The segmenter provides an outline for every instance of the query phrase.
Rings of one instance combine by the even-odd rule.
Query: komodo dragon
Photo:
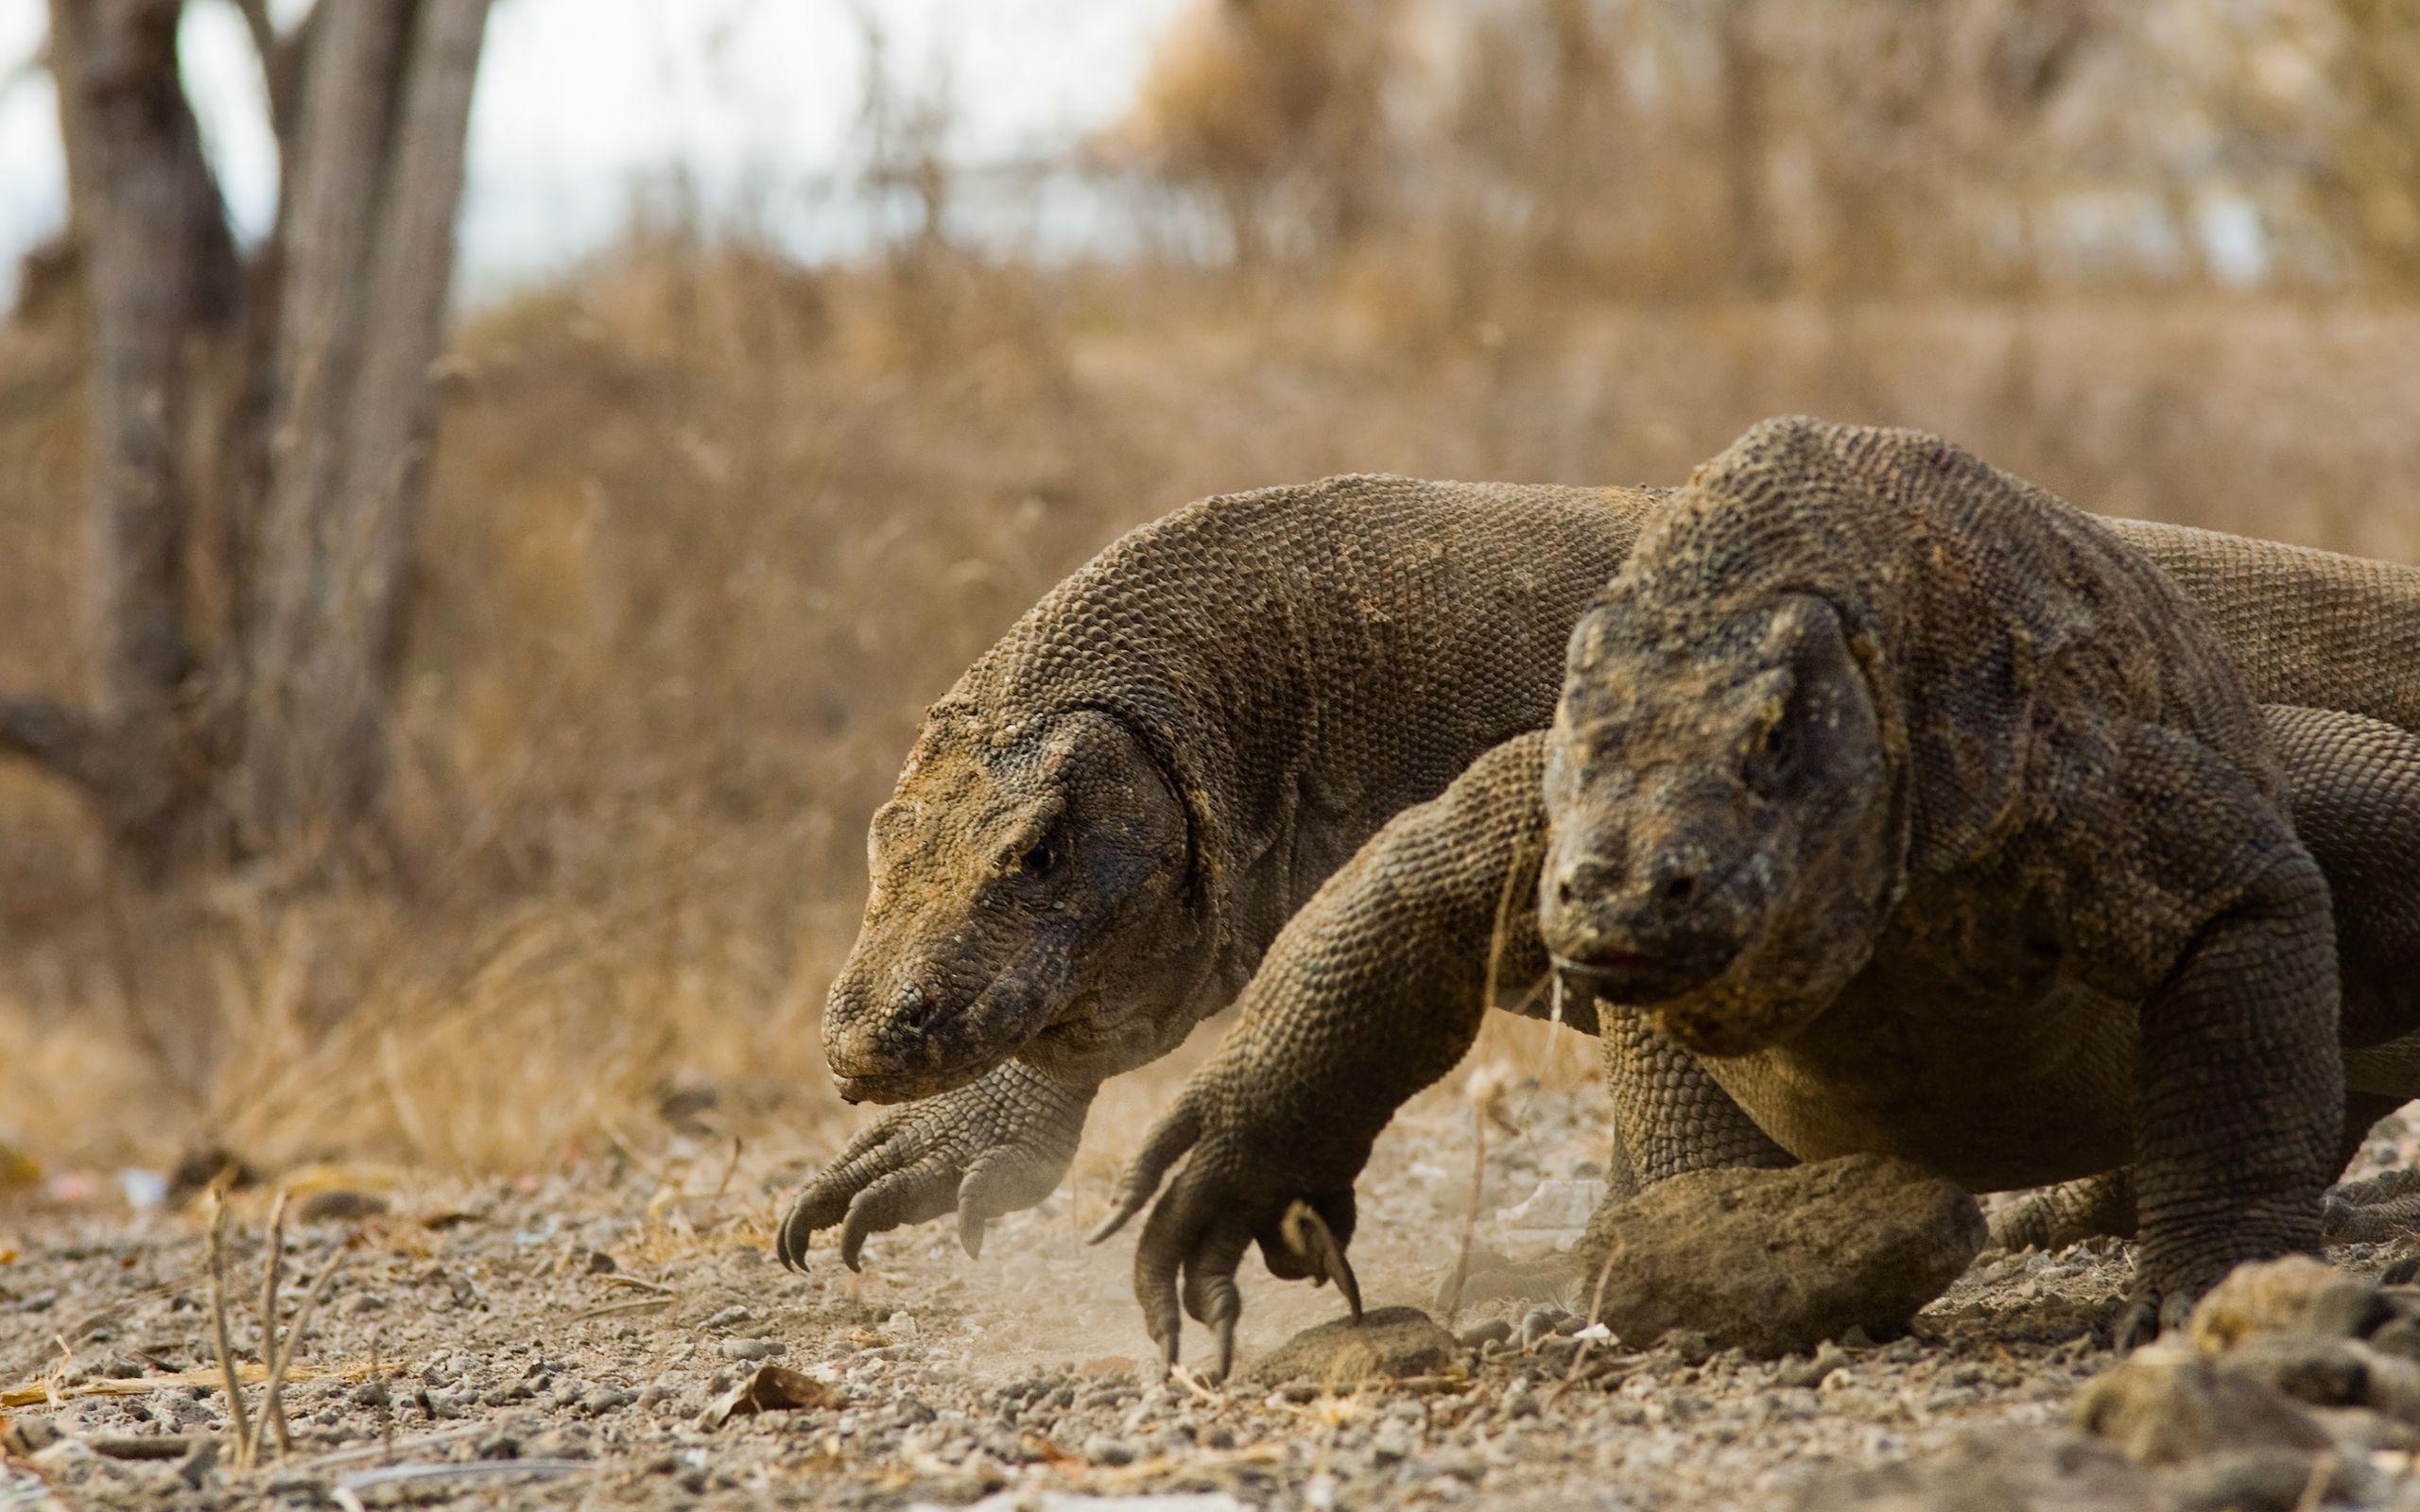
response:
[[[2360,870],[2382,843],[2420,858],[2411,736],[2357,714],[2253,707],[2206,623],[2127,536],[1930,437],[1782,420],[1755,427],[1662,513],[1575,633],[1556,727],[1491,751],[1438,799],[1400,815],[1288,924],[1245,995],[1241,1022],[1144,1143],[1100,1237],[1141,1210],[1177,1159],[1190,1157],[1145,1227],[1134,1275],[1150,1329],[1172,1362],[1183,1307],[1213,1327],[1223,1374],[1239,1304],[1233,1273],[1255,1238],[1280,1275],[1338,1275],[1354,1223],[1352,1184],[1392,1110],[1466,1051],[1492,985],[1525,985],[1556,960],[1609,1000],[1651,1006],[1601,1015],[1618,1137],[1633,1179],[1871,1149],[1914,1157],[1978,1189],[2029,1186],[2114,1168],[2139,1152],[2143,1297],[2170,1319],[2237,1261],[2317,1246],[2320,1188],[2342,1164],[2336,943],[2325,879],[2287,816],[2279,764],[2307,782],[2297,816]],[[2402,885],[2347,907],[2348,1037],[2376,1041],[2408,1026],[2416,911]],[[1278,1225],[1297,1200],[1317,1211],[1335,1245],[1289,1246]]]
[[[1551,718],[1569,626],[1618,564],[1664,490],[1461,484],[1359,475],[1199,501],[1123,536],[1031,609],[929,713],[893,795],[870,826],[871,891],[860,936],[831,991],[823,1027],[828,1057],[847,1098],[909,1104],[878,1118],[804,1187],[779,1236],[785,1263],[803,1266],[810,1234],[838,1225],[840,1258],[852,1267],[868,1234],[957,1211],[971,1253],[990,1218],[1045,1197],[1065,1169],[1098,1083],[1165,1054],[1237,992],[1286,919],[1385,820],[1438,793],[1482,752]],[[2420,571],[2183,527],[2112,522],[2181,581],[2235,648],[2255,696],[2359,713],[2420,730]]]

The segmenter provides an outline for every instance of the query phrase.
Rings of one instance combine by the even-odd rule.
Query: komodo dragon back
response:
[[[2420,568],[2169,524],[2112,519],[2115,530],[2162,567],[2197,604],[2231,652],[2252,697],[2265,703],[2298,705],[2362,714],[2420,732]]]

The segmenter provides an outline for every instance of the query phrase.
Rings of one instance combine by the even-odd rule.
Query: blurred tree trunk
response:
[[[489,0],[331,0],[282,36],[260,0],[239,4],[261,52],[285,178],[275,228],[249,259],[238,251],[177,69],[182,0],[51,0],[52,49],[91,332],[91,612],[98,672],[91,707],[0,698],[0,749],[43,764],[84,791],[120,850],[154,878],[182,865],[267,856],[306,867],[376,856],[388,753],[387,715],[402,645],[408,576],[436,413],[430,375],[443,336],[468,114]]]
[[[1719,148],[1724,179],[1733,282],[1740,288],[1759,296],[1774,293],[1786,282],[1768,196],[1771,157],[1765,56],[1754,31],[1754,0],[1718,0],[1715,29],[1720,96]]]

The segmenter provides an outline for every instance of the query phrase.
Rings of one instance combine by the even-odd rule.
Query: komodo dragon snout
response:
[[[1586,977],[1601,1001],[1647,1009],[1668,1037],[1702,1054],[1742,1055],[1786,1037],[1832,998],[1858,968],[1897,888],[1893,773],[1875,699],[1840,616],[1823,598],[1794,593],[1740,604],[1658,603],[1651,593],[1616,613],[1592,610],[1574,629],[1564,697],[1548,745],[1545,783],[1553,822],[1539,888],[1541,936],[1562,970]],[[1691,644],[1685,619],[1716,625],[1712,654],[1677,656],[1671,647]]]
[[[1115,716],[1086,708],[1000,722],[944,703],[930,713],[890,800],[876,812],[868,833],[871,888],[863,928],[830,993],[822,1026],[826,1057],[848,1101],[898,1102],[950,1091],[1020,1054],[1046,1059],[1054,1033],[1085,1040],[1122,997],[1150,982],[1159,957],[1183,954],[1197,934],[1186,910],[1190,845],[1185,809],[1141,745]]]

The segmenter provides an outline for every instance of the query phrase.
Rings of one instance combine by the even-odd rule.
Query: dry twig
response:
[[[344,1262],[341,1248],[332,1255],[298,1308],[282,1346],[276,1349],[266,1384],[261,1418],[253,1424],[251,1436],[245,1445],[243,1463],[256,1463],[263,1433],[270,1421],[283,1419],[282,1391],[287,1374],[318,1306],[323,1301]],[[276,1332],[274,1317],[264,1320],[264,1336],[273,1339]],[[281,1453],[290,1450],[290,1443],[281,1441]]]
[[[212,1290],[212,1311],[216,1356],[223,1381],[233,1440],[238,1447],[237,1465],[242,1465],[241,1447],[251,1441],[251,1429],[233,1353],[233,1335],[228,1316],[225,1240],[227,1206],[223,1193],[216,1189],[211,1192],[212,1211],[207,1250]]]
[[[278,1292],[283,1271],[284,1225],[291,1189],[281,1187],[274,1197],[268,1222],[261,1317],[262,1339],[259,1353],[265,1364],[277,1358]],[[274,1430],[281,1455],[292,1452],[292,1439],[280,1395],[272,1389],[263,1403],[263,1418]],[[259,1435],[256,1431],[252,1439],[256,1445]],[[272,1379],[278,1373],[272,1366]]]

